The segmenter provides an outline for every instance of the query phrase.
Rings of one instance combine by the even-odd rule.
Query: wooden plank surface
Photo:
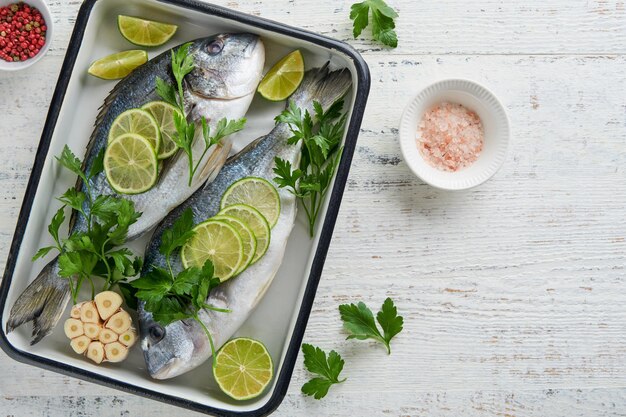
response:
[[[456,1],[422,2],[395,0],[399,13],[400,48],[386,51],[366,40],[351,41],[367,59],[372,75],[372,89],[350,178],[305,340],[343,353],[348,381],[320,402],[301,396],[299,388],[308,376],[298,359],[290,391],[276,415],[301,416],[389,415],[396,416],[612,416],[626,415],[626,299],[623,292],[626,239],[626,84],[625,75],[626,15],[623,2],[615,1]],[[457,193],[439,192],[415,179],[401,159],[397,138],[400,112],[425,82],[449,76],[463,76],[489,85],[510,112],[513,140],[504,168],[490,181],[475,190]],[[0,139],[0,259],[3,267],[45,115],[79,2],[51,2],[57,30],[52,50],[40,64],[19,74],[0,74],[2,128]],[[0,416],[42,416],[195,415],[164,405],[16,363],[0,353]],[[262,16],[299,25],[348,41],[351,31],[347,19],[350,1],[275,0],[272,7],[261,1],[222,1],[217,3]],[[393,342],[391,357],[372,344],[344,341],[336,305],[359,300],[375,305],[392,295],[406,321],[405,331]]]

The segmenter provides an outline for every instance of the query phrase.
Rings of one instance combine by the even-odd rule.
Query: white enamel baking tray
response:
[[[0,311],[1,315],[0,347],[16,360],[122,390],[209,414],[224,416],[269,414],[279,405],[287,389],[320,277],[346,181],[370,85],[368,69],[361,57],[344,43],[305,31],[212,5],[185,0],[87,0],[82,5],[52,101],[20,214],[0,290]],[[75,183],[75,178],[61,169],[54,159],[66,144],[81,157],[92,131],[98,109],[114,84],[87,75],[87,68],[94,60],[114,52],[135,48],[119,35],[115,20],[119,13],[178,24],[179,29],[173,40],[162,47],[148,50],[150,58],[175,45],[200,37],[222,32],[251,32],[261,35],[266,47],[266,70],[282,56],[298,47],[303,52],[307,69],[320,66],[329,61],[332,69],[347,68],[352,73],[353,85],[345,100],[350,117],[344,140],[345,148],[337,174],[313,239],[309,238],[303,213],[299,216],[288,243],[284,261],[271,287],[251,317],[236,334],[261,340],[268,348],[275,365],[275,377],[269,389],[255,400],[237,402],[222,394],[212,378],[209,362],[193,371],[171,380],[157,381],[150,378],[146,370],[141,349],[136,345],[123,366],[112,364],[97,366],[71,352],[61,326],[37,345],[30,346],[30,325],[25,325],[7,335],[4,331],[10,309],[17,297],[35,277],[49,259],[32,263],[30,259],[38,248],[52,243],[45,228],[60,204],[54,199]],[[270,103],[257,96],[250,107],[247,128],[236,137],[233,152],[272,129],[274,117],[285,103]],[[132,243],[137,253],[141,253],[150,234]],[[86,291],[80,299],[87,299],[89,295]]]

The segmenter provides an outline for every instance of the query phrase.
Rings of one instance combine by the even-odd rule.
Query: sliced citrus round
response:
[[[146,191],[152,187],[156,182],[158,177],[158,162],[155,151],[150,142],[142,136],[131,133],[121,135],[107,146],[104,157],[104,168],[106,176],[112,188],[117,192],[123,194],[138,194]]]
[[[237,204],[226,207],[217,214],[222,215],[231,216],[239,219],[246,223],[255,236],[257,243],[255,254],[250,264],[253,264],[257,261],[264,255],[268,248],[270,243],[271,232],[269,224],[263,215],[259,211],[252,207],[244,204]]]
[[[92,63],[88,70],[88,73],[99,78],[109,80],[124,78],[136,68],[142,65],[148,61],[148,56],[146,52],[142,50],[130,50],[128,51],[118,52],[100,59]]]
[[[264,216],[272,228],[277,223],[280,213],[280,200],[279,195],[275,187],[268,181],[262,178],[254,177],[247,177],[233,183],[223,194],[220,205],[222,209],[228,206],[236,204],[246,204],[255,208]]]
[[[241,264],[234,275],[238,275],[246,269],[250,264],[256,252],[257,245],[255,235],[245,222],[235,217],[224,215],[219,215],[212,218],[212,219],[222,221],[230,225],[236,229],[242,239],[243,245],[244,256]]]
[[[177,132],[174,120],[174,115],[177,114],[184,117],[178,108],[172,105],[163,101],[153,101],[142,106],[142,109],[148,111],[155,119],[160,129],[161,135],[161,145],[158,151],[158,159],[165,159],[173,155],[178,149],[178,147],[172,138]]]
[[[202,267],[207,260],[211,260],[214,266],[214,274],[222,283],[235,275],[244,256],[243,243],[241,238],[235,228],[224,222],[210,219],[194,227],[194,235],[183,247],[181,251],[182,262],[185,268],[194,266],[198,267]]]
[[[154,117],[147,111],[140,109],[133,108],[121,113],[113,122],[110,128],[108,138],[108,143],[110,143],[118,137],[127,133],[133,133],[142,136],[149,141],[158,154],[161,142],[161,135],[159,127]]]
[[[214,378],[223,392],[232,398],[238,400],[246,400],[254,398],[260,395],[270,383],[273,377],[273,363],[270,355],[265,346],[259,341],[247,338],[237,338],[229,341],[218,351],[213,369]]]
[[[272,101],[281,101],[286,99],[293,94],[300,84],[304,76],[304,60],[300,50],[295,50],[283,58],[271,68],[261,81],[258,88],[258,92],[265,98]]]
[[[123,37],[132,43],[141,46],[150,47],[162,45],[168,41],[175,33],[177,29],[176,25],[169,24],[123,15],[118,15],[118,28]]]

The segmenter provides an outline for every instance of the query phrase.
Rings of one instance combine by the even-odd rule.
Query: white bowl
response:
[[[53,31],[53,26],[52,17],[49,9],[44,0],[25,0],[24,3],[38,9],[44,18],[47,29],[45,43],[37,55],[24,61],[10,62],[0,59],[0,70],[7,71],[15,71],[27,68],[39,61],[46,53],[50,47]],[[17,3],[19,0],[0,0],[0,7],[3,7],[13,3]]]
[[[399,133],[400,144],[405,161],[411,170],[423,181],[437,188],[448,190],[461,190],[471,188],[483,183],[494,175],[504,162],[510,137],[509,121],[504,108],[497,98],[487,89],[481,85],[472,81],[460,79],[449,79],[437,82],[423,89],[411,102],[405,110],[402,116]],[[460,104],[477,113],[482,122],[484,130],[484,144],[482,152],[474,163],[467,167],[455,172],[448,172],[437,169],[426,162],[420,153],[417,145],[418,133],[418,125],[425,111],[437,104],[444,101]]]

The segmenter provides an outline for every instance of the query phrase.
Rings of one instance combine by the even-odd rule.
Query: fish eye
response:
[[[150,337],[152,338],[155,343],[158,342],[164,338],[165,334],[165,330],[161,325],[157,324],[151,326],[149,330]]]
[[[218,39],[216,39],[209,43],[207,47],[207,52],[211,55],[213,56],[219,54],[223,49],[224,45],[222,41]]]

